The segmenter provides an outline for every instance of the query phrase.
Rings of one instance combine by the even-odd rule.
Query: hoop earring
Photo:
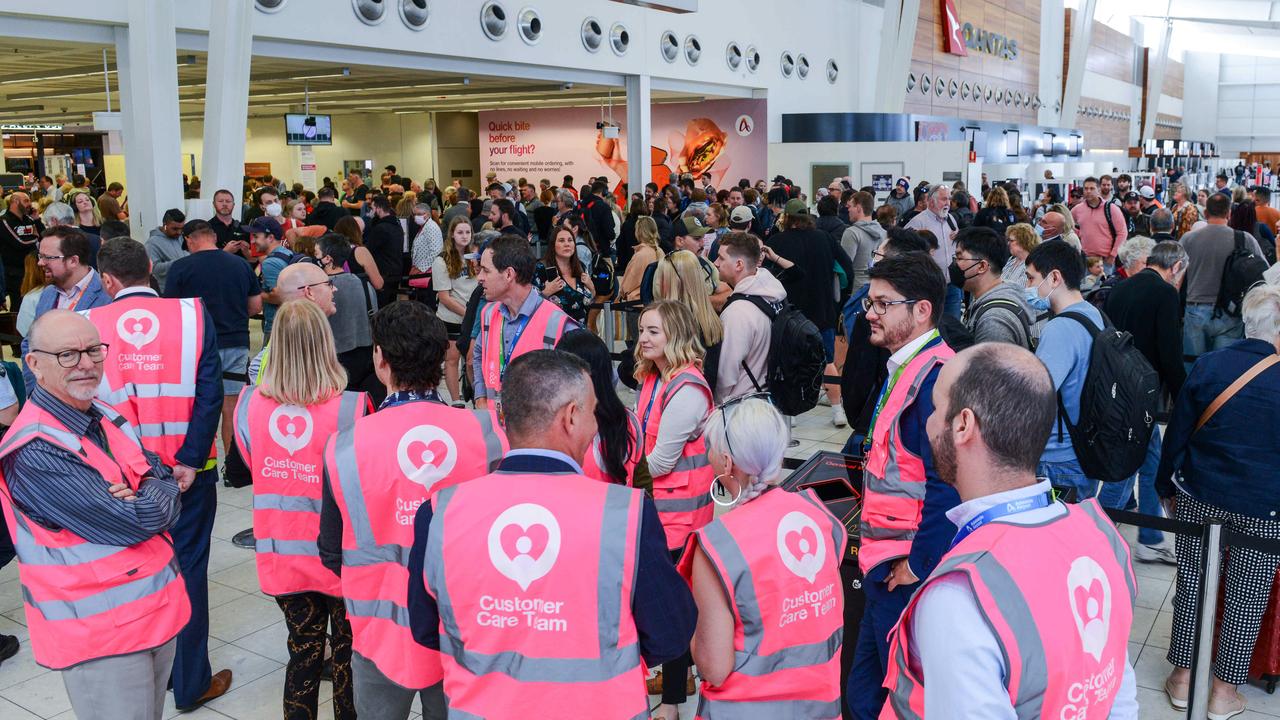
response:
[[[717,505],[726,508],[735,506],[741,499],[745,489],[740,486],[738,493],[731,501],[722,501],[719,496],[727,494],[727,488],[724,487],[721,477],[730,477],[727,474],[716,476],[713,480],[709,492],[710,499]],[[718,485],[719,491],[716,490]]]

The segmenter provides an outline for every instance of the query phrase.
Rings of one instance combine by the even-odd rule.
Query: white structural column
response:
[[[1141,129],[1141,134],[1136,145],[1144,138],[1154,138],[1156,122],[1162,93],[1163,81],[1168,63],[1170,43],[1173,29],[1172,21],[1166,19],[1164,28],[1159,38],[1159,44],[1151,48],[1148,54],[1149,61],[1148,70],[1148,83],[1144,116],[1145,120]]]
[[[199,172],[201,179],[200,209],[208,215],[214,193],[221,189],[229,189],[239,206],[241,185],[243,181],[252,36],[251,30],[252,0],[221,0],[217,12],[212,14],[210,27],[202,160]]]
[[[1080,5],[1072,21],[1069,60],[1066,78],[1061,96],[1059,118],[1059,126],[1074,126],[1077,112],[1079,106],[1086,67],[1086,58],[1091,43],[1093,21],[1098,0],[1080,0]]]
[[[920,0],[886,0],[884,4],[883,27],[878,62],[875,69],[876,85],[874,111],[885,113],[902,113],[905,103],[907,79],[909,74],[920,10]]]
[[[1041,100],[1041,106],[1037,112],[1037,121],[1041,126],[1059,127],[1065,125],[1074,127],[1074,122],[1062,123],[1060,113],[1053,105],[1061,101],[1063,82],[1062,58],[1064,54],[1064,38],[1065,12],[1063,0],[1042,0],[1040,34],[1039,96]]]
[[[146,232],[160,223],[161,216],[166,209],[184,207],[181,164],[174,5],[170,0],[131,0],[128,4],[128,28],[115,30],[118,71],[123,117],[127,191],[131,229],[135,237],[145,237]]]
[[[628,188],[631,193],[642,193],[645,185],[651,181],[650,172],[650,149],[652,145],[651,106],[651,79],[649,75],[628,75],[625,80],[627,117],[627,134]]]

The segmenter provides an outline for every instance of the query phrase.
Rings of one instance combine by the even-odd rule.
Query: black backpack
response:
[[[735,293],[727,299],[726,305],[738,300],[747,300],[767,316],[772,323],[767,374],[764,387],[743,362],[743,367],[757,391],[767,391],[771,396],[774,405],[783,415],[798,416],[817,406],[826,364],[825,351],[821,334],[815,324],[789,303],[773,304],[760,297]]]
[[[1067,416],[1061,393],[1057,393],[1059,438],[1065,423],[1082,470],[1087,477],[1107,482],[1121,482],[1133,476],[1144,462],[1155,422],[1155,416],[1160,398],[1159,376],[1134,344],[1130,333],[1113,328],[1104,315],[1105,329],[1101,330],[1085,315],[1075,312],[1066,312],[1057,316],[1074,320],[1087,329],[1093,341],[1090,353],[1090,365],[1081,390],[1078,422],[1073,425]]]
[[[979,305],[969,320],[969,325],[976,330],[980,318],[990,310],[994,308],[1003,308],[1014,314],[1020,322],[1030,345],[1027,349],[1034,351],[1036,342],[1032,334],[1032,328],[1033,322],[1022,304],[1003,298],[995,298]],[[955,346],[948,342],[949,346],[959,351]]]
[[[1244,232],[1237,230],[1234,235],[1234,249],[1225,262],[1217,300],[1215,308],[1232,317],[1239,317],[1242,312],[1242,305],[1245,294],[1257,284],[1264,282],[1263,274],[1269,267],[1267,260],[1255,254],[1248,248]]]

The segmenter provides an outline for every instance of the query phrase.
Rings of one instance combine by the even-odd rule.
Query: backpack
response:
[[[1215,309],[1223,312],[1232,317],[1241,317],[1244,295],[1255,285],[1264,282],[1263,273],[1268,269],[1269,265],[1265,258],[1257,256],[1249,249],[1245,240],[1245,233],[1238,230],[1234,232],[1234,249],[1225,262]]]
[[[999,307],[1011,311],[1019,320],[1031,346],[1027,349],[1035,350],[1035,342],[1032,335],[1032,321],[1022,304],[1003,298],[994,298],[977,306],[977,310],[969,319],[969,325],[976,329],[980,318],[992,308]],[[955,346],[948,343],[954,350]]]
[[[1011,210],[1006,209],[1003,218],[998,212],[994,212],[989,216],[987,226],[997,231],[1000,236],[1004,237],[1007,230],[1011,225],[1016,224],[1016,218],[1014,214]]]
[[[798,416],[817,406],[826,364],[825,351],[821,334],[815,325],[796,308],[785,301],[779,305],[775,305],[758,296],[735,294],[729,296],[725,306],[740,299],[750,302],[772,322],[767,374],[765,378],[757,379],[743,362],[743,367],[757,391],[768,391],[774,405],[783,415]]]
[[[1066,311],[1058,316],[1072,319],[1086,328],[1092,339],[1089,368],[1081,389],[1078,423],[1072,425],[1066,412],[1061,393],[1057,393],[1059,438],[1065,423],[1082,470],[1087,477],[1107,482],[1120,482],[1131,478],[1144,462],[1155,423],[1155,416],[1160,398],[1160,385],[1158,375],[1134,344],[1130,333],[1113,328],[1104,314],[1105,329],[1101,330],[1084,314]]]

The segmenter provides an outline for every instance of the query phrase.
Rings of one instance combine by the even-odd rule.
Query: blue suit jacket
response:
[[[100,278],[96,271],[92,271],[92,276],[84,292],[83,296],[76,305],[76,310],[86,310],[106,305],[111,302],[111,297],[106,293],[101,284]],[[37,319],[46,312],[56,307],[57,297],[57,288],[53,285],[48,285],[42,291],[38,299],[35,315]],[[25,358],[29,350],[29,343],[27,338],[23,338],[21,345],[21,351],[23,358],[23,374],[26,385],[26,391],[29,396],[36,386],[36,380],[26,365]]]

